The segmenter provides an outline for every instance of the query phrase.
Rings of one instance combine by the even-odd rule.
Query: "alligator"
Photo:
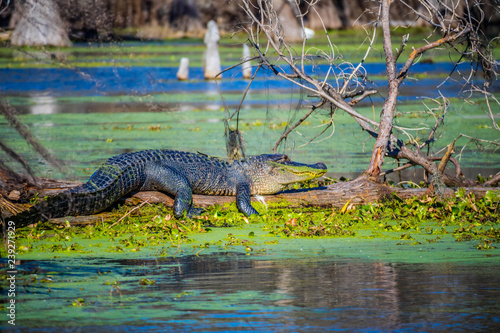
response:
[[[327,167],[324,163],[304,164],[292,161],[285,154],[264,154],[230,162],[202,154],[163,149],[126,153],[112,157],[90,177],[87,183],[64,191],[56,195],[47,198],[29,209],[9,218],[15,222],[17,227],[21,227],[36,222],[64,216],[91,215],[107,209],[122,197],[132,192],[144,190],[158,190],[174,196],[173,212],[176,218],[181,218],[186,214],[190,217],[201,213],[202,209],[193,207],[192,194],[235,196],[238,208],[244,214],[248,216],[258,213],[249,201],[252,195],[274,194],[283,190],[287,184],[306,181],[319,177],[326,173]]]

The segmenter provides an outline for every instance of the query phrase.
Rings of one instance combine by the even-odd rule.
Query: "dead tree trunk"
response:
[[[306,72],[304,64],[310,60],[307,56],[307,40],[303,38],[302,49],[295,50],[286,41],[274,0],[260,0],[255,3],[245,0],[241,6],[253,24],[247,31],[249,36],[260,59],[260,66],[269,68],[276,76],[293,83],[316,96],[321,102],[311,106],[310,110],[279,139],[275,147],[274,152],[283,139],[313,113],[318,106],[326,105],[346,112],[371,136],[376,139],[370,163],[364,176],[358,182],[379,182],[385,156],[409,160],[408,164],[421,166],[431,175],[436,195],[444,195],[445,186],[458,186],[465,182],[459,177],[450,177],[444,174],[444,168],[452,154],[446,154],[439,169],[434,161],[442,159],[435,156],[425,156],[422,152],[423,147],[433,142],[436,128],[442,124],[445,112],[442,117],[436,120],[436,125],[425,142],[412,148],[396,137],[395,132],[405,133],[405,129],[393,125],[393,119],[398,99],[399,87],[406,78],[410,69],[418,57],[426,51],[448,44],[456,51],[464,57],[477,54],[481,61],[492,66],[482,66],[487,71],[493,67],[494,59],[488,58],[481,51],[482,43],[480,38],[479,21],[469,19],[451,7],[444,5],[445,1],[417,0],[427,11],[423,15],[416,6],[412,7],[403,1],[397,3],[407,8],[409,14],[416,15],[436,28],[443,37],[432,42],[420,41],[423,46],[415,47],[409,55],[400,72],[396,74],[396,61],[402,55],[408,39],[404,39],[397,52],[393,51],[391,39],[390,8],[395,1],[381,0],[376,22],[367,53],[358,66],[347,63],[352,68],[352,73],[331,74],[325,78],[315,79],[312,74]],[[356,102],[372,93],[362,85],[353,91],[346,89],[357,74],[370,50],[375,37],[378,24],[382,25],[384,50],[389,91],[382,108],[381,118],[378,122],[362,115],[354,109]],[[335,57],[336,51],[329,39],[331,54],[323,53],[323,58],[330,66],[333,72],[339,66]],[[280,61],[288,65],[290,69],[277,65],[276,61],[268,59],[262,50],[274,49]],[[308,2],[307,13],[322,16],[314,7],[316,1]],[[461,52],[456,45],[468,41],[471,48]],[[259,33],[264,34],[267,39],[267,45],[259,44]],[[300,13],[300,0],[288,2]],[[360,98],[347,103],[346,99],[357,95]],[[303,14],[297,16],[304,30]],[[255,15],[253,9],[257,6],[259,15]]]
[[[383,33],[383,46],[386,57],[386,69],[389,88],[389,95],[386,99],[382,109],[382,118],[380,123],[378,136],[372,152],[371,160],[367,172],[367,174],[373,177],[377,177],[381,173],[384,156],[387,150],[387,146],[391,135],[393,124],[394,112],[396,105],[398,93],[398,87],[395,74],[395,61],[392,49],[389,16],[389,9],[390,5],[388,0],[383,0],[381,9],[382,13],[381,18]]]

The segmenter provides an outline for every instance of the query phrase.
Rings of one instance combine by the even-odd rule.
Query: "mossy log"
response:
[[[396,196],[402,199],[416,197],[433,196],[432,188],[418,188],[406,189],[390,186],[373,180],[364,175],[354,180],[311,189],[303,190],[284,191],[274,195],[265,195],[260,198],[252,197],[253,202],[262,201],[266,203],[287,201],[287,207],[293,208],[306,207],[342,208],[348,203],[355,206],[379,201],[393,200]],[[16,191],[25,191],[20,195],[25,198],[30,194],[38,193],[39,198],[55,194],[80,183],[45,179],[37,179],[39,188],[35,189],[31,186],[20,186]],[[133,206],[138,205],[146,201],[151,204],[162,203],[169,207],[173,206],[173,197],[157,191],[142,191],[121,200],[122,204]],[[65,225],[67,220],[72,225],[82,225],[100,223],[115,217],[107,212],[90,216],[75,216],[52,219],[53,224]],[[222,205],[236,201],[234,196],[221,196],[193,195],[193,202],[195,206],[204,208],[215,205]],[[482,198],[488,190],[500,191],[500,187],[486,187],[476,186],[464,188],[467,193],[473,193],[476,198]],[[446,188],[443,196],[451,198],[455,196],[456,189]],[[4,215],[7,210],[5,204],[7,196],[5,194],[0,203]],[[28,205],[15,205],[17,212]]]
[[[313,206],[342,208],[347,203],[355,205],[361,205],[373,202],[378,202],[386,200],[393,200],[395,195],[402,199],[406,199],[414,197],[432,196],[433,194],[429,188],[420,188],[406,189],[394,187],[381,183],[374,182],[365,176],[362,176],[354,180],[330,185],[323,187],[301,190],[286,191],[273,195],[268,195],[262,196],[262,200],[267,203],[285,201],[290,205],[287,207],[309,207]],[[151,203],[164,203],[169,207],[173,205],[173,200],[169,195],[154,191],[148,191],[146,192],[138,192],[126,200],[127,204],[135,205],[147,200]],[[193,202],[195,206],[204,207],[212,206],[216,204],[221,205],[235,201],[235,197],[227,196],[219,196],[193,195]],[[500,191],[500,187],[477,187],[465,187],[466,193],[473,193],[478,198],[482,198],[488,190],[496,190]],[[451,198],[455,196],[456,189],[447,188],[444,193],[444,197]],[[252,197],[253,202],[261,201],[259,198]]]

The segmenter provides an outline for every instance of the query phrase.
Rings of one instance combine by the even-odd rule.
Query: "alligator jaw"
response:
[[[279,183],[284,185],[297,182],[301,182],[314,179],[323,176],[327,172],[327,168],[325,164],[321,163],[314,164],[310,165],[291,161],[279,162],[272,162],[268,162],[276,168],[281,175],[277,180]]]

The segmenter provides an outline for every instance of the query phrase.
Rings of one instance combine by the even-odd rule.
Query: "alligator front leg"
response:
[[[187,177],[177,170],[173,168],[154,163],[147,166],[145,170],[146,175],[146,179],[142,189],[147,190],[154,189],[168,193],[174,196],[174,203],[173,208],[175,218],[181,218],[185,210],[188,216],[192,216],[201,213],[202,210],[192,207],[192,188]]]
[[[251,197],[251,192],[250,187],[248,183],[241,183],[237,185],[236,192],[236,199],[237,205],[240,211],[246,215],[249,216],[253,214],[258,214],[254,207],[252,207],[250,199]]]

